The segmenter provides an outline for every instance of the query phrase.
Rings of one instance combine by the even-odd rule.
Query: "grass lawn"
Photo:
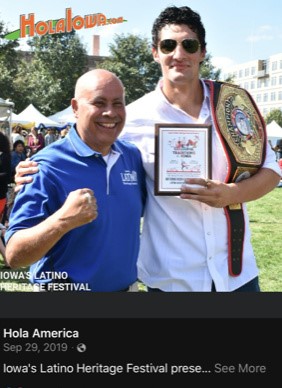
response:
[[[259,200],[251,202],[247,204],[250,220],[252,235],[252,240],[253,246],[260,272],[260,284],[262,291],[269,292],[282,292],[282,227],[281,216],[282,188],[275,188],[274,190]],[[6,292],[15,291],[20,292],[33,290],[29,285],[27,277],[28,268],[20,269],[16,271],[23,274],[22,278],[16,281],[12,280],[10,276],[7,277],[7,272],[17,272],[12,270],[3,269],[3,261],[0,254],[0,292]],[[144,286],[140,283],[140,291],[145,291]]]
[[[250,222],[252,234],[252,242],[257,261],[260,271],[260,284],[262,291],[282,292],[282,229],[281,214],[282,188],[275,188],[274,190],[257,201],[249,202],[247,205],[250,218]]]

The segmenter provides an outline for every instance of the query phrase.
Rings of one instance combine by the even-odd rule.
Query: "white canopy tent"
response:
[[[11,120],[12,124],[13,122],[13,127],[16,124],[23,124],[23,125],[31,123],[31,122],[27,120],[23,120],[19,121],[19,115],[13,112],[12,111]]]
[[[70,123],[71,124],[76,122],[76,121],[71,105],[70,106],[61,111],[58,112],[50,116],[48,116],[49,119],[54,120],[62,125]]]
[[[267,132],[268,140],[270,140],[273,146],[275,146],[277,140],[282,138],[282,129],[274,119],[271,123],[267,124],[266,128]]]
[[[16,120],[17,123],[21,123],[26,124],[27,122],[30,123],[34,123],[35,126],[38,127],[42,124],[46,127],[60,127],[59,123],[45,116],[38,111],[33,105],[34,104],[30,104],[30,105],[17,115]]]

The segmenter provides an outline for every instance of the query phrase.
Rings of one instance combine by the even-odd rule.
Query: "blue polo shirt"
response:
[[[65,201],[69,193],[80,188],[88,188],[92,189],[97,200],[98,212],[98,218],[90,223],[76,228],[65,234],[59,242],[43,257],[30,267],[31,283],[50,282],[49,275],[45,277],[44,273],[67,273],[68,277],[67,282],[86,284],[91,291],[117,291],[125,289],[137,279],[137,257],[139,249],[140,223],[146,196],[145,177],[140,152],[133,144],[118,140],[113,145],[109,160],[106,164],[101,154],[94,151],[85,144],[78,135],[76,129],[72,127],[67,137],[50,144],[31,159],[39,163],[39,173],[33,175],[33,183],[25,185],[16,197],[15,203],[9,221],[9,227],[6,233],[6,241],[18,230],[35,226],[59,209]]]

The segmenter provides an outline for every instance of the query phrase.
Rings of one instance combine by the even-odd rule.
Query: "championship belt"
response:
[[[266,150],[266,133],[265,124],[261,115],[257,107],[249,93],[245,90],[235,85],[205,80],[210,89],[211,93],[211,101],[214,124],[222,143],[227,158],[228,166],[228,170],[225,183],[237,182],[248,178],[256,173],[264,162]],[[245,227],[244,215],[241,202],[224,207],[224,210],[227,218],[228,228],[228,262],[229,274],[232,276],[238,276],[242,270],[242,262]]]

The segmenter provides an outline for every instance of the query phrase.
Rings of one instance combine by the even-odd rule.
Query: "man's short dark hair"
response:
[[[178,25],[182,24],[187,25],[190,29],[196,33],[198,38],[201,45],[201,50],[204,50],[206,48],[205,33],[205,29],[201,21],[201,16],[190,8],[186,6],[180,7],[172,6],[164,9],[155,21],[152,28],[152,44],[154,48],[157,48],[159,41],[159,34],[161,29],[167,25],[173,24]]]

